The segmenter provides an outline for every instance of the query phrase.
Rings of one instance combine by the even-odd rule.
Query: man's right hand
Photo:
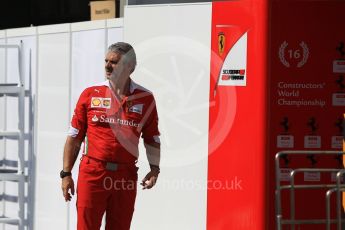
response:
[[[72,178],[72,176],[67,176],[62,179],[62,186],[63,195],[65,199],[66,202],[71,200],[72,199],[72,195],[74,195],[74,190],[75,192],[74,186],[74,182]],[[69,189],[72,192],[70,193],[69,194]]]

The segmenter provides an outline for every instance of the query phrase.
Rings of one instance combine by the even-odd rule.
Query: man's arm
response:
[[[145,143],[144,142],[145,149],[146,147],[146,153],[148,161],[150,165],[151,171],[146,175],[142,181],[143,189],[149,189],[153,187],[156,183],[160,170],[159,163],[160,165],[160,143],[153,142],[149,144]]]
[[[157,180],[160,169],[159,164],[160,166],[160,138],[159,140],[160,133],[158,127],[158,115],[155,100],[152,94],[152,102],[146,112],[148,116],[142,131],[143,133],[144,145],[146,149],[146,153],[148,161],[150,165],[151,171],[146,175],[142,181],[141,185],[143,185],[143,189],[148,189],[152,188],[155,184]]]
[[[68,136],[65,144],[63,158],[63,171],[66,172],[71,172],[78,155],[80,149],[81,143],[79,139],[74,137]],[[74,187],[74,182],[72,178],[72,176],[67,176],[63,178],[62,179],[62,186],[63,196],[65,197],[65,201],[70,201],[73,194],[74,195],[75,188]],[[71,190],[71,194],[70,195],[69,190]]]
[[[72,169],[77,158],[78,154],[80,150],[81,142],[79,139],[74,137],[68,136],[65,144],[63,158],[63,170],[66,172],[70,172]]]

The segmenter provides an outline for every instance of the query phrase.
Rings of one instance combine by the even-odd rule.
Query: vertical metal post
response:
[[[281,211],[281,197],[280,180],[280,166],[279,162],[280,158],[280,154],[278,153],[275,158],[276,172],[276,202],[275,200],[276,206],[276,215],[277,229],[280,230],[282,226],[281,225],[282,214]]]
[[[341,179],[345,172],[345,170],[344,169],[337,172],[336,176],[337,200],[337,221],[337,229],[340,230],[341,230],[342,221],[341,216],[341,190],[340,186],[341,182]]]
[[[7,47],[4,47],[4,75],[5,73],[4,79],[4,83],[7,83],[8,75],[8,52]],[[5,120],[3,129],[6,130],[7,128],[7,121],[6,123],[7,117],[7,112],[6,114],[7,108],[7,99],[5,95],[4,97],[4,122]],[[5,138],[3,138],[3,151],[4,155],[3,155],[2,159],[4,162],[6,158],[7,148],[7,142]],[[3,211],[2,215],[6,216],[6,202],[4,198],[2,201],[2,207]],[[3,181],[1,182],[3,187],[2,190],[2,194],[3,198],[5,195],[6,187],[6,183],[7,182]],[[5,31],[5,45],[7,45],[7,31]],[[2,230],[6,229],[5,228],[5,224],[2,224]]]
[[[290,192],[290,218],[292,222],[291,225],[291,229],[294,230],[295,230],[295,194],[294,181],[294,177],[295,171],[292,171],[290,175],[291,178],[290,183],[291,187]]]
[[[32,94],[33,90],[32,75],[32,53],[30,48],[29,53],[29,89],[28,93],[29,101],[29,109],[28,107],[29,115],[29,134],[30,132],[29,138],[28,163],[28,197],[29,197],[34,194],[33,186],[34,187],[33,179],[29,179],[29,178],[33,178],[34,165],[33,162],[34,158],[33,157],[34,150],[33,135],[33,129],[34,131],[33,125],[34,121],[33,110],[33,101]],[[27,225],[27,229],[29,230],[33,230],[33,210],[34,204],[33,199],[27,199],[28,204],[27,205],[27,218],[28,220]]]
[[[276,156],[275,162],[276,164],[276,213],[277,229],[279,230],[282,228],[281,221],[282,217],[281,206],[281,197],[280,180],[280,166],[279,162],[280,158],[280,154],[278,153]]]
[[[328,190],[326,193],[326,229],[329,230],[331,229],[331,215],[330,200],[331,194],[336,191],[337,191],[337,188],[335,188]]]
[[[18,182],[18,196],[19,214],[18,212],[19,220],[19,230],[24,230],[25,209],[24,200],[25,183],[24,174],[25,164],[24,166],[25,144],[25,115],[25,81],[22,69],[23,65],[22,63],[23,59],[22,57],[23,43],[21,40],[20,45],[20,49],[18,49],[18,63],[19,71],[20,87],[20,91],[18,99],[18,103],[19,109],[18,107],[19,114],[18,119],[19,117],[18,127],[20,133],[18,143],[18,174],[22,175],[21,179]]]

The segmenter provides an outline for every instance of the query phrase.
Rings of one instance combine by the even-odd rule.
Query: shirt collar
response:
[[[136,84],[131,78],[130,80],[130,93],[133,94],[134,90],[138,88],[138,84]],[[106,86],[110,88],[110,84],[109,80],[107,80],[103,82],[100,84]]]

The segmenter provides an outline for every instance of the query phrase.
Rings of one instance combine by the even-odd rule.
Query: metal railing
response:
[[[275,157],[275,171],[276,181],[275,198],[276,222],[278,230],[282,230],[282,225],[290,225],[292,230],[294,230],[297,225],[308,224],[325,224],[327,230],[331,229],[332,224],[337,224],[337,230],[341,230],[341,223],[345,221],[342,217],[341,204],[341,194],[345,189],[345,184],[342,184],[342,177],[345,173],[345,169],[327,168],[299,168],[291,169],[290,175],[290,184],[284,185],[281,184],[280,175],[281,174],[280,159],[285,155],[343,155],[343,151],[299,151],[282,151],[277,153]],[[321,189],[325,190],[326,214],[325,219],[296,219],[296,211],[295,190],[309,190]],[[326,184],[319,183],[317,184],[295,184],[295,178],[297,174],[307,172],[336,173],[336,183]],[[290,193],[289,200],[290,198],[290,219],[283,219],[281,194],[283,190],[288,190]],[[331,195],[336,192],[336,219],[331,219]]]

